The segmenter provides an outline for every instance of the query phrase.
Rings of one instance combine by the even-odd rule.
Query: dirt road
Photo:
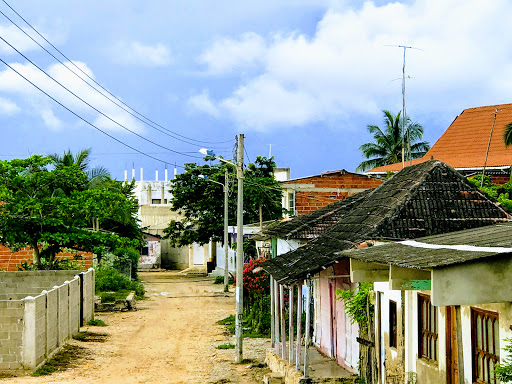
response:
[[[244,339],[244,357],[250,360],[241,364],[234,364],[234,349],[222,350],[214,348],[220,344],[233,343],[233,339],[225,334],[224,328],[215,322],[235,312],[234,293],[224,294],[222,285],[213,285],[211,279],[177,277],[177,273],[165,272],[141,273],[141,279],[145,281],[148,299],[137,303],[138,311],[95,315],[107,323],[108,327],[85,327],[89,332],[109,334],[103,342],[88,342],[72,341],[74,345],[86,348],[82,357],[76,361],[76,366],[65,371],[42,377],[23,377],[0,379],[0,383],[26,384],[31,383],[78,383],[91,384],[120,383],[124,384],[145,383],[214,383],[261,384],[262,376],[269,370],[260,367],[269,341],[265,339]]]

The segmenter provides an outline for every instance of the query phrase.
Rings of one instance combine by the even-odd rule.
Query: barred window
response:
[[[493,384],[498,382],[494,373],[494,367],[499,361],[499,330],[498,313],[487,311],[476,308],[471,308],[472,334],[472,347],[473,369],[473,381],[477,383],[491,383]]]
[[[438,360],[438,337],[437,314],[437,308],[431,304],[430,296],[418,293],[418,348],[419,346],[418,355],[421,357],[436,361]]]

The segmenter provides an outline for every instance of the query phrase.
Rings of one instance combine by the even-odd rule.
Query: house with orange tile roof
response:
[[[485,166],[485,174],[491,176],[494,183],[501,184],[509,182],[510,172],[510,167],[512,163],[512,148],[506,148],[503,141],[504,126],[512,121],[512,104],[497,105],[485,106],[465,109],[453,122],[426,154],[421,158],[405,162],[405,166],[421,163],[432,159],[441,160],[461,172],[466,176],[477,173],[481,173]],[[395,172],[402,169],[402,162],[374,168],[364,173],[371,175],[384,175],[388,172]]]

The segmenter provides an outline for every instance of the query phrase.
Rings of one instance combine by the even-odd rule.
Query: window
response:
[[[149,254],[149,248],[150,247],[146,246],[142,248],[141,255],[146,256]]]
[[[418,294],[418,356],[436,361],[438,360],[438,340],[437,317],[437,308],[432,305],[430,300],[430,296],[421,294]]]
[[[390,300],[389,305],[389,341],[390,347],[392,347],[396,348],[397,346],[397,306],[396,302]]]
[[[161,204],[161,199],[152,199],[152,204]]]
[[[293,192],[289,193],[288,194],[288,204],[287,208],[289,212],[291,215],[295,214],[295,193]]]
[[[471,308],[472,336],[473,381],[479,383],[496,383],[497,381],[493,372],[496,364],[499,363],[499,329],[498,314],[496,313],[475,308]]]

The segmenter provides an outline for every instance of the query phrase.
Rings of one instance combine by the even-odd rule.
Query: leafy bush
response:
[[[216,276],[215,279],[214,284],[223,284],[224,282],[224,276]],[[235,281],[233,276],[230,273],[228,280],[228,284],[230,285],[234,284]]]
[[[362,283],[358,288],[356,292],[349,290],[336,289],[336,295],[341,296],[336,299],[342,299],[344,302],[344,307],[352,322],[357,322],[362,330],[366,330],[368,327],[368,313],[373,314],[374,306],[369,301],[369,294],[373,289],[373,283]]]
[[[136,295],[140,297],[143,297],[145,293],[144,285],[140,282],[131,280],[126,276],[122,274],[114,267],[103,266],[97,269],[95,277],[96,293],[103,292],[114,292],[122,290],[134,290]]]
[[[131,264],[131,277],[136,280],[138,277],[137,273],[140,254],[135,248],[131,247],[123,247],[121,248],[117,248],[113,253],[117,258],[114,263],[114,267],[120,270],[122,269],[123,265]]]
[[[512,361],[509,359],[503,359],[501,363],[496,364],[494,372],[496,373],[497,378],[501,381],[505,383],[512,382]],[[506,338],[505,341],[507,343],[504,348],[504,349],[510,357],[512,353],[512,338]]]

